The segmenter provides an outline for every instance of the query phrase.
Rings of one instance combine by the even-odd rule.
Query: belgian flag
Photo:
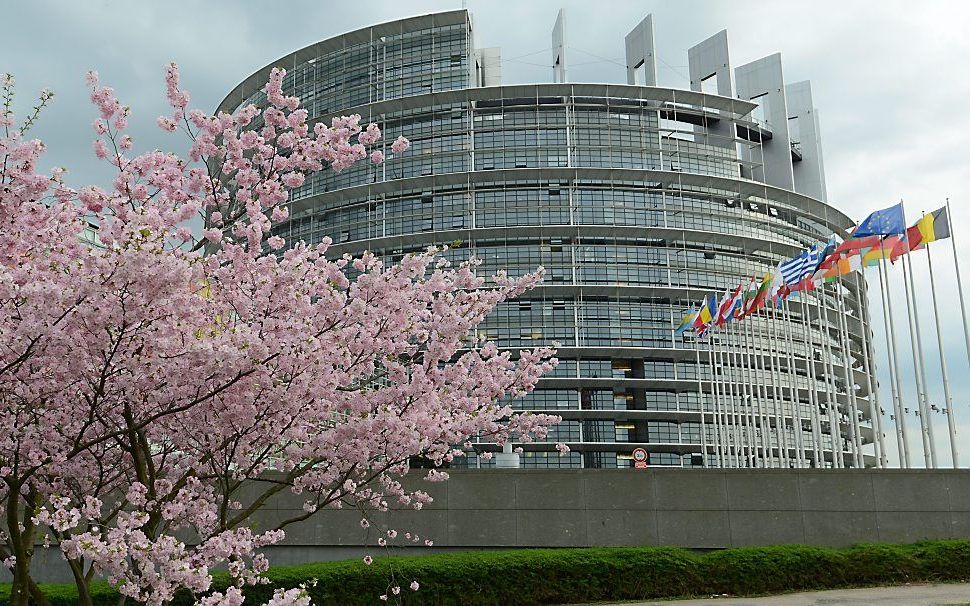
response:
[[[950,229],[948,212],[946,206],[925,215],[912,226],[906,230],[906,237],[900,240],[893,248],[890,258],[893,262],[904,254],[919,249],[928,244],[937,240],[948,238],[951,234]]]

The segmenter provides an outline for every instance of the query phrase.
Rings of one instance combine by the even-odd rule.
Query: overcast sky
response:
[[[780,50],[787,82],[810,79],[820,116],[829,201],[860,221],[868,212],[904,199],[909,218],[939,207],[950,196],[963,272],[970,272],[970,136],[967,132],[970,86],[970,2],[720,0],[642,1],[544,1],[469,0],[479,46],[501,46],[504,84],[551,81],[550,34],[559,7],[566,7],[569,80],[576,82],[625,82],[623,36],[649,12],[654,15],[660,85],[688,88],[686,48],[727,27],[734,67]],[[95,118],[83,85],[83,73],[94,68],[133,110],[132,132],[140,149],[181,149],[185,143],[155,128],[154,117],[165,112],[163,66],[177,61],[194,106],[211,111],[237,82],[272,60],[311,43],[370,24],[428,12],[461,8],[462,1],[254,2],[149,2],[90,0],[83,2],[35,0],[9,3],[0,44],[0,72],[12,72],[18,80],[19,108],[23,111],[41,88],[51,87],[57,96],[35,133],[49,144],[47,165],[68,167],[74,185],[106,180],[107,173],[92,159],[90,122]],[[970,375],[948,242],[933,246],[950,374],[953,378],[963,466],[970,466]],[[943,399],[924,252],[916,260],[920,315],[931,400],[942,407]],[[872,309],[885,409],[889,410],[886,346],[877,297]],[[950,462],[945,416],[933,416],[941,464]],[[901,287],[891,293],[896,306],[900,346],[909,348]],[[910,410],[915,393],[908,349],[902,358]],[[915,463],[923,462],[917,431],[910,438]],[[909,414],[908,425],[914,430],[919,419]],[[886,444],[896,443],[890,432]]]

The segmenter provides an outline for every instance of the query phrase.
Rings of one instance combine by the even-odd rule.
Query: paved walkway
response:
[[[624,602],[615,606],[812,606],[831,606],[840,605],[863,606],[944,606],[970,604],[970,583],[954,583],[952,584],[926,584],[856,589],[795,593],[776,596],[756,598],[722,598],[643,602]]]

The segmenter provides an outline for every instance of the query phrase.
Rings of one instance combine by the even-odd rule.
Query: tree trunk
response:
[[[35,606],[51,606],[49,600],[42,592],[37,584],[32,580],[34,579],[28,577],[30,596]]]
[[[90,579],[84,574],[83,563],[77,560],[71,559],[68,562],[75,580],[76,587],[78,594],[78,602],[79,606],[93,606],[89,585]]]

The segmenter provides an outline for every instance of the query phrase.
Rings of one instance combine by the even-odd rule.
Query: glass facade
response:
[[[544,443],[523,445],[522,467],[629,467],[634,447],[647,449],[649,465],[810,467],[851,466],[854,450],[872,441],[865,365],[860,352],[866,332],[864,297],[854,283],[842,282],[806,296],[786,311],[766,312],[718,335],[716,344],[673,335],[686,309],[706,292],[719,292],[763,275],[778,262],[850,225],[848,218],[820,201],[744,178],[753,169],[740,151],[759,144],[744,138],[752,110],[729,111],[731,99],[707,95],[710,107],[683,91],[585,85],[579,90],[561,84],[475,88],[469,76],[474,55],[469,14],[456,11],[380,25],[302,50],[276,64],[295,63],[284,82],[287,94],[299,95],[315,120],[352,112],[379,124],[388,143],[401,134],[412,141],[412,149],[377,166],[362,163],[343,172],[318,172],[292,193],[290,218],[273,229],[289,243],[333,238],[333,253],[372,251],[390,260],[434,244],[452,245],[446,256],[455,261],[478,257],[484,274],[504,269],[514,276],[545,267],[545,282],[520,298],[500,305],[478,329],[479,335],[511,349],[558,343],[560,364],[532,393],[511,402],[516,409],[554,413],[564,418]],[[693,118],[700,115],[738,124],[735,138],[719,141]],[[223,103],[226,110],[261,98],[242,86]],[[486,468],[495,464],[469,453],[461,465]],[[560,457],[553,443],[566,441],[573,451]],[[673,112],[665,94],[687,98]]]

